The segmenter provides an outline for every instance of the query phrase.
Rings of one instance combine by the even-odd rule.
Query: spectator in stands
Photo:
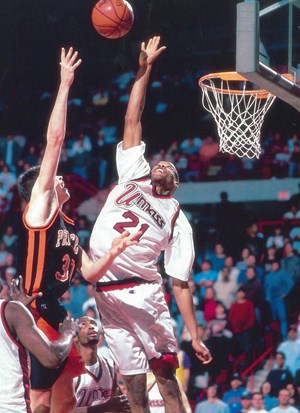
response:
[[[285,220],[290,220],[299,219],[300,217],[300,212],[297,208],[295,204],[291,204],[288,210],[288,211],[285,212],[282,217]]]
[[[295,387],[294,383],[289,383],[286,385],[286,389],[289,391],[290,399],[290,405],[296,407],[296,396],[297,398],[296,385]]]
[[[281,256],[281,254],[279,254],[274,246],[269,246],[271,247],[268,247],[264,256],[264,258],[262,262],[262,266],[264,273],[265,274],[271,271],[273,262],[278,260]]]
[[[225,265],[229,270],[229,277],[231,281],[237,282],[239,274],[239,269],[234,265],[234,261],[233,256],[229,255],[227,255],[225,259]]]
[[[230,268],[225,265],[218,275],[218,278],[214,285],[214,290],[216,295],[216,299],[224,304],[224,305],[228,311],[232,304],[235,300],[236,294],[238,287],[236,280],[232,280],[230,276]]]
[[[217,271],[213,270],[212,269],[210,260],[206,259],[204,259],[201,264],[201,271],[195,274],[194,274],[193,278],[196,283],[200,288],[200,292],[202,296],[204,296],[206,288],[208,287],[212,287],[217,279],[217,275],[218,275]]]
[[[269,411],[274,407],[275,407],[278,405],[278,401],[277,397],[271,395],[272,391],[272,387],[270,382],[269,381],[265,381],[262,385],[260,390],[263,396],[263,400],[264,404],[266,410]]]
[[[196,405],[195,409],[195,413],[230,413],[229,407],[226,403],[219,399],[218,394],[218,388],[216,384],[208,386],[206,393],[206,400],[201,402]]]
[[[216,317],[216,311],[217,301],[215,295],[215,293],[213,287],[207,287],[205,290],[203,305],[204,317],[206,321],[207,322]]]
[[[78,274],[77,274],[73,277],[71,285],[69,289],[70,293],[70,302],[68,308],[68,309],[71,313],[71,314],[74,318],[78,318],[84,315],[83,313],[82,306],[83,302],[87,300],[89,297],[87,293],[87,292],[86,284],[83,283],[83,278]]]
[[[214,251],[206,258],[210,260],[212,270],[217,271],[217,272],[221,271],[224,266],[226,257],[226,255],[224,251],[224,245],[218,242],[215,244]]]
[[[257,222],[250,222],[246,227],[244,236],[242,242],[243,247],[248,248],[250,252],[250,254],[253,254],[256,258],[258,264],[260,264],[263,258],[264,246],[264,242],[263,235],[258,231],[258,227],[256,223]]]
[[[283,270],[285,270],[290,277],[293,283],[293,287],[288,294],[285,299],[286,309],[287,313],[291,318],[294,314],[299,311],[300,307],[299,303],[300,285],[300,259],[299,255],[295,251],[294,246],[290,242],[286,242],[283,252],[283,257],[281,261],[281,266]],[[299,233],[300,227],[297,227]],[[300,241],[296,242],[300,243]],[[292,319],[289,321],[293,321]]]
[[[294,250],[298,255],[300,251],[300,226],[296,225],[298,226],[293,226],[288,235],[289,235],[289,238],[292,244],[292,246]]]
[[[16,174],[10,170],[7,164],[3,163],[1,168],[0,177],[0,183],[1,181],[3,185],[3,189],[7,192],[7,195],[11,189],[16,183],[17,177],[16,179]]]
[[[0,158],[8,167],[11,171],[15,173],[17,164],[20,158],[22,153],[22,149],[18,142],[15,140],[13,135],[12,134],[8,134],[5,139],[3,136],[0,140]]]
[[[254,305],[256,313],[256,319],[261,321],[261,311],[263,310],[265,298],[263,289],[261,281],[257,278],[255,266],[248,266],[246,270],[246,280],[241,286],[245,289],[246,299],[251,301]]]
[[[291,153],[288,171],[288,177],[290,178],[299,177],[300,175],[300,147],[299,142],[295,142],[294,147]]]
[[[278,406],[270,410],[270,413],[298,413],[298,410],[294,407],[290,405],[290,397],[289,393],[287,389],[281,389],[278,395],[278,402],[279,402]]]
[[[250,251],[248,247],[243,247],[240,254],[240,258],[239,260],[236,264],[236,268],[237,268],[240,274],[241,271],[245,271],[248,265],[248,258],[250,255]]]
[[[284,246],[284,234],[283,236],[281,227],[276,227],[273,232],[273,234],[268,237],[265,245],[267,249],[271,247],[274,247],[276,251],[280,251]]]
[[[231,370],[231,365],[230,356],[232,352],[232,332],[227,327],[228,323],[226,309],[222,303],[218,302],[216,308],[216,314],[215,318],[209,321],[208,324],[209,337],[206,344],[209,345],[213,360],[209,367],[210,378],[212,382],[221,384],[222,380],[227,383],[228,374]]]
[[[268,374],[266,380],[271,384],[271,388],[270,395],[273,396],[278,397],[279,391],[285,388],[287,384],[293,382],[293,377],[289,369],[285,367],[285,355],[280,352],[276,352],[275,359],[275,366]]]
[[[245,387],[243,385],[243,381],[241,377],[238,373],[234,373],[230,382],[230,389],[224,393],[222,400],[227,404],[230,410],[230,413],[238,413],[241,409],[242,408],[241,399],[242,394],[246,391]]]
[[[277,348],[277,352],[283,353],[285,357],[285,366],[292,374],[294,378],[297,371],[300,367],[300,342],[297,338],[297,326],[294,324],[289,326],[288,331],[288,336],[286,340],[280,343]]]
[[[97,135],[97,139],[95,145],[95,162],[97,169],[98,180],[96,183],[100,189],[104,188],[108,182],[108,161],[110,160],[110,156],[111,144],[105,140],[105,137],[101,129]]]
[[[264,287],[266,300],[270,303],[272,314],[273,320],[278,320],[280,323],[280,327],[282,339],[285,339],[287,336],[287,317],[285,304],[284,299],[290,292],[294,284],[287,272],[280,268],[280,261],[273,261],[271,268],[272,268],[270,272],[266,274]]]
[[[241,398],[241,403],[242,407],[239,413],[248,413],[250,410],[251,409],[252,397],[251,393],[249,393],[246,389],[246,391],[242,393]]]
[[[248,413],[267,413],[267,411],[264,407],[264,403],[263,394],[260,392],[255,392],[252,394],[251,403],[251,407]]]
[[[1,240],[0,243],[0,272],[7,264],[7,258],[9,254],[9,253],[5,244],[4,241]]]
[[[201,148],[202,143],[202,139],[200,137],[194,136],[189,136],[183,140],[180,144],[179,147],[182,152],[189,155],[193,154],[198,153],[200,148]]]
[[[246,272],[248,267],[253,267],[255,270],[256,276],[258,280],[262,283],[263,283],[264,279],[264,271],[262,265],[258,265],[256,256],[253,254],[249,254],[249,255],[246,259],[246,264],[247,264],[244,270],[241,270],[238,278],[238,282],[241,284],[247,281],[247,279]]]
[[[17,240],[18,238],[14,231],[14,227],[12,225],[8,225],[5,230],[4,234],[2,237],[1,241],[3,241],[6,247],[6,250],[10,253],[15,254],[17,250]]]
[[[72,158],[72,162],[73,166],[72,169],[72,173],[76,174],[80,176],[85,179],[89,178],[88,177],[88,167],[91,163],[91,155],[92,147],[91,140],[89,136],[85,134],[81,132],[73,144],[69,152],[69,156]]]
[[[235,340],[239,349],[243,356],[244,360],[245,367],[249,365],[252,362],[253,338],[254,327],[256,322],[254,305],[251,301],[246,299],[246,293],[244,287],[239,287],[236,294],[236,300],[230,308],[228,316],[228,323],[229,329],[233,332]],[[241,368],[242,362],[240,366]]]

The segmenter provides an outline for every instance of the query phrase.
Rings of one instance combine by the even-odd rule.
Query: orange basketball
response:
[[[98,33],[106,38],[111,39],[116,39],[120,38],[124,36],[128,33],[131,28],[133,24],[134,18],[133,10],[130,4],[125,0],[101,0],[96,3],[93,9],[91,17],[93,26]]]

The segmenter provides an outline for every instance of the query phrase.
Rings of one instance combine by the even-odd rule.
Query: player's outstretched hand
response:
[[[141,49],[139,57],[139,65],[141,66],[152,65],[157,58],[166,48],[166,46],[163,46],[159,47],[160,40],[160,36],[155,36],[148,41],[147,46],[144,41],[143,43],[142,41],[141,48]]]
[[[44,293],[40,292],[32,296],[27,295],[25,292],[23,284],[23,277],[19,274],[18,280],[18,284],[17,286],[17,281],[14,279],[12,280],[11,285],[12,292],[11,295],[11,299],[15,301],[19,301],[23,303],[25,306],[29,306],[31,302],[32,302],[36,299],[42,296],[43,294]]]
[[[70,87],[73,82],[74,78],[74,73],[75,71],[81,63],[83,61],[80,59],[78,59],[78,52],[76,51],[74,52],[72,47],[71,46],[66,54],[66,52],[64,48],[61,49],[61,58],[60,62],[61,70],[61,84]]]
[[[209,350],[208,349],[201,341],[197,340],[193,340],[192,343],[192,345],[196,353],[197,358],[205,364],[207,364],[211,362],[212,361],[212,357]]]
[[[73,336],[75,337],[78,333],[80,329],[80,327],[78,323],[72,318],[68,316],[67,316],[59,326],[59,332],[62,336],[65,332],[72,332]]]
[[[111,252],[112,255],[117,256],[130,246],[137,245],[142,234],[141,230],[131,235],[128,231],[124,231],[121,235],[117,237],[112,241]]]

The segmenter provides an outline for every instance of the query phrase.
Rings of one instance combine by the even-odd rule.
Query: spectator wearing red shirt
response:
[[[245,358],[245,364],[248,365],[250,364],[252,359],[253,339],[253,335],[255,323],[256,322],[254,305],[251,301],[246,299],[246,292],[244,288],[240,287],[236,294],[237,298],[230,308],[228,316],[229,329],[233,332],[236,343],[240,353],[244,354]]]

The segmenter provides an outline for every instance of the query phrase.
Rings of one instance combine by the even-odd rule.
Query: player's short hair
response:
[[[19,194],[26,202],[30,201],[32,189],[39,175],[40,171],[40,166],[34,166],[29,169],[23,173],[19,176],[17,182],[17,186]]]

